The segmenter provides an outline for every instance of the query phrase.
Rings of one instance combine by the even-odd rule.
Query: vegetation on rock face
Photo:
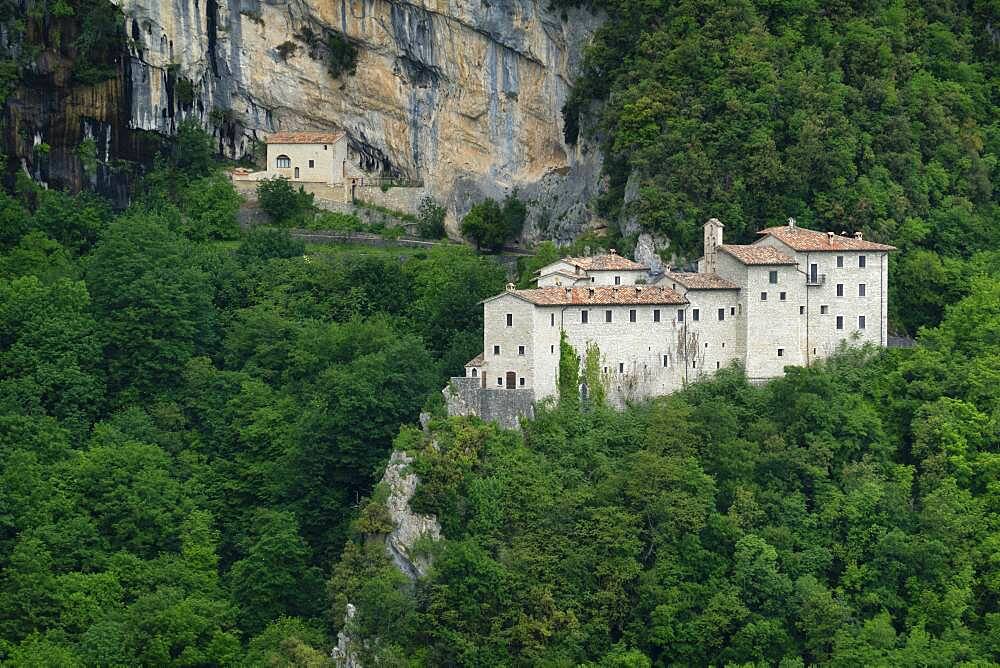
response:
[[[750,242],[756,230],[794,217],[803,225],[837,232],[861,230],[870,238],[893,243],[903,250],[893,268],[893,322],[909,330],[940,320],[944,299],[922,304],[914,295],[968,290],[948,283],[949,266],[977,271],[973,254],[1000,246],[1000,209],[995,195],[1000,153],[999,42],[995,39],[996,7],[988,3],[933,5],[907,0],[885,3],[842,3],[687,0],[683,2],[603,0],[597,4],[609,14],[586,53],[583,70],[564,109],[567,139],[574,141],[579,117],[595,98],[606,101],[596,125],[602,132],[610,189],[598,207],[612,222],[634,219],[639,228],[671,238],[673,250],[696,257],[703,222],[713,216],[725,221],[728,239]]]
[[[330,74],[333,78],[338,78],[343,74],[354,75],[356,70],[358,50],[354,44],[342,34],[334,32],[327,37],[328,61],[328,67]]]
[[[463,218],[461,224],[461,233],[475,242],[477,248],[494,252],[501,250],[506,243],[520,236],[527,214],[527,207],[518,197],[516,191],[499,203],[491,198],[487,198],[474,206]]]

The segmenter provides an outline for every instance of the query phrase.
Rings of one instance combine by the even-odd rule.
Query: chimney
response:
[[[593,297],[594,295],[594,288],[588,288],[588,293],[590,297]]]
[[[789,217],[787,221],[787,224],[789,228],[795,228],[796,226],[796,221],[794,217]]]
[[[512,292],[514,291],[516,287],[514,283],[510,282],[506,284],[506,291],[508,292]]]
[[[717,218],[711,218],[704,226],[704,260],[702,269],[706,273],[716,273],[716,260],[718,247],[722,245],[723,241],[723,232],[724,226]]]
[[[617,254],[617,253],[616,249],[612,248],[610,249],[609,250],[609,254],[613,256]]]
[[[863,236],[861,231],[856,231],[854,234],[854,238],[859,241],[863,240]]]
[[[570,287],[566,287],[568,288],[565,288],[565,294],[567,298],[571,298],[572,294],[572,290]]]
[[[831,246],[835,235],[833,231],[829,231],[828,233],[827,231],[828,241]]]

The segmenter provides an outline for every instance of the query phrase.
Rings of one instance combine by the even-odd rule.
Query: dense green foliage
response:
[[[39,189],[22,182],[14,194],[0,194],[0,354],[0,663],[14,665],[325,665],[331,642],[324,582],[341,552],[359,497],[370,493],[401,425],[413,423],[422,407],[440,402],[440,388],[480,349],[481,313],[475,302],[502,289],[500,266],[460,246],[429,251],[307,249],[282,229],[257,228],[241,236],[233,221],[239,199],[228,182],[200,158],[205,137],[186,131],[179,144],[162,156],[132,207],[117,214],[98,198]]]
[[[568,139],[573,140],[594,99],[607,101],[595,125],[603,138],[610,188],[600,208],[613,221],[632,216],[643,229],[666,235],[685,254],[698,253],[702,223],[712,216],[724,220],[728,239],[751,241],[756,230],[794,217],[804,226],[836,231],[862,230],[867,237],[895,244],[903,250],[893,274],[894,322],[909,329],[938,321],[945,299],[922,305],[916,294],[967,290],[948,281],[946,267],[962,267],[974,253],[1000,246],[999,209],[994,192],[1000,168],[1000,45],[994,29],[1000,16],[995,3],[845,2],[834,3],[707,0],[601,0],[595,3],[610,15],[586,52],[584,69],[564,110]]]
[[[517,434],[466,417],[439,421],[427,433],[404,429],[395,446],[417,457],[412,468],[422,479],[411,506],[439,517],[446,539],[420,548],[435,558],[429,575],[411,584],[390,564],[380,543],[364,532],[347,549],[330,582],[335,620],[352,601],[358,612],[348,626],[364,659],[409,657],[414,665],[800,665],[978,665],[996,659],[1000,650],[1000,448],[1000,399],[995,388],[1000,376],[1000,284],[979,280],[937,329],[926,330],[914,351],[846,350],[823,366],[789,369],[786,377],[754,389],[737,367],[675,395],[617,412],[573,399],[544,409]],[[577,383],[579,359],[560,372],[560,385]]]
[[[306,192],[301,185],[296,189],[285,177],[277,177],[260,181],[257,187],[257,197],[261,207],[271,218],[275,224],[284,227],[307,226],[307,221],[312,220],[314,195]]]
[[[477,248],[494,252],[501,250],[505,243],[519,238],[526,219],[527,208],[514,191],[500,203],[489,197],[472,207],[461,221],[461,233],[475,242]]]
[[[333,78],[338,78],[343,74],[354,75],[356,70],[358,51],[357,47],[341,33],[333,32],[328,35],[327,41],[328,57],[328,71]]]
[[[423,238],[433,240],[441,239],[445,237],[445,225],[446,209],[430,197],[426,197],[422,199],[419,207],[417,217],[419,235]]]

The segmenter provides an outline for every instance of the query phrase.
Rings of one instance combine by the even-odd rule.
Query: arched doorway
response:
[[[506,374],[506,389],[516,389],[516,373],[513,371],[508,371]]]

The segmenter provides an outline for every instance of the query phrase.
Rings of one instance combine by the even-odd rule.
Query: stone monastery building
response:
[[[800,228],[790,219],[787,226],[763,229],[755,244],[735,245],[723,243],[723,224],[714,218],[704,225],[704,257],[698,261],[698,271],[651,274],[648,267],[616,254],[564,258],[538,270],[537,289],[517,290],[510,284],[505,292],[484,300],[484,352],[466,364],[466,377],[454,378],[445,392],[450,414],[473,414],[515,427],[518,415],[531,415],[533,403],[557,394],[560,330],[583,360],[589,344],[598,345],[608,400],[614,405],[676,391],[687,383],[739,361],[752,383],[781,376],[788,365],[805,365],[831,355],[842,342],[887,344],[888,253],[896,248],[864,240],[860,232],[850,237]]]

